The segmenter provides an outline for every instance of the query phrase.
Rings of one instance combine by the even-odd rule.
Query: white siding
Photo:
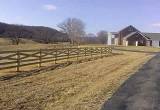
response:
[[[148,41],[147,42],[146,46],[151,46],[151,41],[150,40]]]
[[[118,38],[115,38],[115,45],[118,45]]]
[[[114,45],[115,45],[115,35],[112,35],[112,39],[111,44]]]
[[[152,46],[155,47],[159,47],[159,41],[152,40]]]
[[[106,44],[111,45],[112,43],[112,35],[109,31],[108,34],[108,43]]]

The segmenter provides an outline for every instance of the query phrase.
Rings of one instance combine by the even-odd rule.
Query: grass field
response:
[[[47,44],[33,43],[29,43],[27,44],[11,45],[0,45],[0,51],[13,50],[18,50],[16,49],[21,50],[22,50],[26,49],[24,50],[31,49],[43,49],[50,48],[54,48],[58,46],[63,47],[71,47],[71,45],[67,46],[67,44]],[[116,49],[120,49],[129,50],[142,51],[146,52],[144,51],[155,52],[159,52],[160,50],[160,48],[149,47],[143,46],[137,46],[139,47],[133,46],[126,46],[128,47],[124,46],[112,46]],[[98,44],[89,44],[87,45],[81,45],[78,47],[103,47],[108,45]],[[0,42],[3,42],[3,39],[2,41],[0,37]],[[76,45],[73,47],[77,47]]]
[[[51,71],[45,73],[23,78],[16,78],[9,80],[4,81],[0,81],[0,109],[5,110],[11,110],[9,109],[18,110],[20,109],[25,110],[97,110],[101,107],[105,100],[111,97],[113,93],[117,90],[120,85],[125,81],[147,61],[154,56],[151,54],[134,52],[114,51],[120,53],[120,55],[117,55],[79,64],[75,64],[64,68]],[[159,49],[143,47],[125,47],[125,49],[129,49],[134,50],[155,52],[159,51]]]
[[[12,40],[8,38],[0,38],[0,46],[3,46],[12,45]],[[21,38],[20,39],[19,45],[20,44],[40,44],[32,40]]]
[[[43,44],[37,43],[39,44],[26,44],[12,45],[6,45],[0,46],[0,51],[8,51],[23,50],[27,50],[42,49],[46,49],[61,48],[68,48],[72,47],[72,45],[60,44]],[[73,47],[75,47],[74,45]]]
[[[126,46],[128,47],[124,46],[115,46],[115,49],[120,49],[127,50],[131,50],[145,52],[160,52],[160,48],[149,47],[143,46],[136,46],[138,47],[134,46]]]

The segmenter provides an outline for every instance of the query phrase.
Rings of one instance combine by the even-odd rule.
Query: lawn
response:
[[[8,38],[0,38],[0,46],[3,46],[12,45],[12,39]],[[39,43],[32,40],[20,38],[20,42],[19,43],[20,45],[27,44],[39,44]]]
[[[69,48],[73,45],[63,44],[42,44],[39,43],[35,44],[26,44],[12,45],[2,45],[4,46],[0,45],[0,51],[7,51],[5,50],[9,51],[18,50],[23,50],[38,49],[46,49],[61,48]]]
[[[128,52],[114,51],[120,53],[120,55],[111,56],[105,58],[87,62],[78,64],[74,64],[64,68],[51,71],[36,75],[22,78],[16,78],[9,80],[4,81],[0,81],[0,109],[5,110],[11,110],[9,109],[18,110],[20,109],[25,110],[96,110],[100,109],[102,105],[106,100],[112,96],[112,95],[124,81],[125,81],[146,62],[153,57],[153,54],[146,53],[132,52]],[[153,52],[154,51],[158,51],[158,49],[151,49],[144,47],[149,51]],[[143,48],[136,47],[140,52]],[[129,47],[128,47],[126,48],[134,49]]]
[[[143,46],[136,46],[138,47],[134,46],[126,46],[128,47],[124,46],[116,46],[113,48],[118,49],[129,50],[133,51],[131,50],[135,51],[148,52],[160,52],[160,48],[149,47]]]

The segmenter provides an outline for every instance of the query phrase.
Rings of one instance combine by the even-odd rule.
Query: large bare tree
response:
[[[72,44],[77,43],[79,44],[80,42],[80,38],[83,37],[84,37],[85,33],[85,25],[83,21],[79,19],[75,18],[69,18],[67,19],[58,25],[58,26],[61,30],[62,32],[67,33],[70,39]]]

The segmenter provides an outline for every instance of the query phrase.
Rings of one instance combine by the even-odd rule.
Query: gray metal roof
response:
[[[110,32],[114,35],[118,34],[118,32]]]
[[[131,36],[137,33],[138,32],[133,32],[124,37],[124,39],[126,39]]]
[[[124,37],[124,39],[128,39],[127,38],[132,36],[133,35],[138,33],[138,34],[142,35],[145,39],[150,40],[150,38],[144,34],[138,31],[134,31],[136,32],[133,32]]]
[[[137,33],[141,34],[143,36],[149,40],[156,40],[160,41],[160,33],[151,33],[141,32],[133,26],[131,25],[127,27],[123,29],[118,32],[112,32],[113,35],[116,35],[120,32],[124,30],[129,27],[131,27],[135,29],[136,30],[138,31],[136,31],[131,33],[124,37],[127,38]],[[116,37],[118,37],[117,35]]]
[[[160,33],[142,33],[151,39],[152,40],[156,40],[160,41]]]

